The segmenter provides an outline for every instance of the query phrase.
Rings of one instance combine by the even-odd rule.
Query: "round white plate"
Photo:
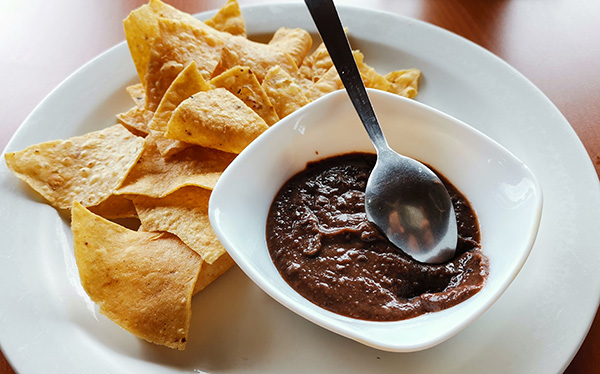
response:
[[[523,76],[489,52],[453,34],[423,22],[365,9],[341,7],[340,15],[351,36],[351,42],[365,54],[365,61],[381,72],[408,67],[419,67],[424,73],[418,100],[460,119],[495,139],[527,164],[540,181],[545,199],[538,239],[521,273],[500,300],[472,325],[445,343],[423,352],[399,354],[378,351],[329,332],[293,314],[260,290],[236,267],[194,298],[190,338],[186,351],[180,352],[146,343],[125,332],[102,315],[81,289],[73,256],[69,222],[9,172],[3,162],[0,168],[0,234],[3,238],[0,253],[0,342],[3,351],[18,372],[124,372],[166,373],[181,372],[211,373],[354,372],[430,372],[545,373],[560,372],[565,368],[583,340],[597,310],[600,293],[600,278],[596,277],[600,262],[596,247],[600,240],[600,184],[589,157],[569,124],[548,99]],[[13,152],[39,142],[78,135],[116,123],[114,115],[133,105],[123,88],[138,81],[126,44],[120,44],[84,66],[53,91],[24,122],[6,149]],[[254,35],[271,33],[281,26],[315,29],[302,3],[243,7],[247,28]]]

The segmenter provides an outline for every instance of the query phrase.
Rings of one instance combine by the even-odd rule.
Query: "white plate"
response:
[[[424,73],[419,100],[474,126],[503,145],[529,166],[541,183],[545,200],[538,239],[528,260],[515,282],[490,310],[458,335],[431,349],[417,353],[397,354],[375,350],[327,331],[295,315],[263,293],[236,267],[194,299],[190,341],[184,353],[148,344],[126,333],[99,313],[80,287],[72,253],[71,235],[68,223],[8,171],[2,162],[0,169],[0,234],[3,238],[0,253],[0,340],[3,351],[18,372],[129,372],[168,373],[185,371],[262,373],[301,372],[474,372],[547,373],[563,371],[583,340],[599,304],[600,289],[598,243],[600,239],[600,185],[589,157],[567,121],[537,88],[504,62],[483,49],[455,35],[425,23],[390,14],[345,7],[339,10],[343,23],[349,27],[354,44],[366,54],[366,62],[383,72],[404,67],[419,67]],[[83,67],[52,92],[22,125],[6,149],[12,152],[38,142],[82,134],[114,123],[114,115],[132,106],[123,88],[138,81],[126,45],[120,44]],[[254,34],[271,33],[280,26],[315,28],[302,4],[250,6],[243,10],[248,30]]]

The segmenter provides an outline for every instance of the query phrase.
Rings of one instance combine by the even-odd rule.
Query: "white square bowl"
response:
[[[407,352],[425,349],[440,343],[454,335],[486,311],[504,292],[519,272],[531,251],[539,225],[542,207],[542,193],[539,183],[529,169],[511,153],[491,139],[460,121],[418,102],[380,91],[369,89],[369,94],[389,144],[396,152],[412,157],[430,165],[449,179],[470,201],[479,218],[482,251],[490,260],[489,277],[483,289],[471,298],[451,308],[402,321],[382,322],[360,320],[339,315],[315,305],[294,291],[279,274],[271,259],[266,242],[266,220],[273,198],[286,181],[306,167],[307,162],[351,152],[375,152],[373,147],[345,91],[341,90],[327,95],[295,112],[274,125],[247,147],[224,172],[212,193],[209,205],[210,221],[219,239],[241,269],[265,292],[292,311],[329,330],[375,348],[388,351]]]

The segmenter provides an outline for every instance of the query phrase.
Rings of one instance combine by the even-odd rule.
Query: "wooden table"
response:
[[[554,0],[550,1],[504,0],[475,1],[471,0],[339,0],[339,3],[365,5],[423,20],[452,31],[484,47],[502,58],[526,76],[546,94],[562,112],[578,134],[595,165],[596,171],[600,173],[600,132],[596,130],[600,124],[600,42],[597,23],[600,12],[600,2],[596,0]],[[123,40],[122,20],[133,9],[144,4],[143,0],[100,1],[62,0],[3,0],[0,4],[2,19],[0,26],[0,70],[2,86],[0,93],[0,111],[2,118],[0,125],[0,149],[4,148],[13,134],[26,117],[50,91],[76,69],[103,51]],[[569,374],[598,372],[600,365],[600,319],[597,315],[586,339],[565,373]],[[192,13],[220,7],[225,0],[200,0],[194,1],[172,0],[167,2],[185,11]],[[0,351],[0,374],[14,373]],[[263,2],[255,0],[239,0],[241,5]]]

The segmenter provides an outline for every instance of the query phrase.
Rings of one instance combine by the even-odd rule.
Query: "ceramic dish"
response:
[[[209,211],[212,226],[220,240],[242,270],[263,290],[291,310],[325,328],[378,349],[399,352],[415,351],[431,347],[451,337],[478,317],[496,301],[514,279],[531,250],[539,225],[542,208],[542,192],[536,178],[524,164],[504,148],[481,133],[455,119],[418,102],[380,91],[369,90],[369,94],[389,144],[397,152],[427,163],[447,177],[470,201],[479,218],[482,238],[482,251],[490,260],[489,278],[483,289],[473,297],[452,308],[406,320],[393,322],[378,322],[359,320],[338,315],[313,304],[294,291],[279,274],[271,260],[266,240],[266,223],[271,204],[278,191],[287,180],[305,168],[307,163],[332,156],[355,152],[375,152],[345,91],[334,92],[306,106],[280,121],[259,137],[238,156],[221,177],[211,195]]]
[[[572,128],[552,103],[523,76],[491,53],[453,34],[421,21],[371,10],[340,6],[340,16],[350,31],[352,44],[364,52],[368,64],[383,72],[405,67],[419,67],[424,73],[418,100],[468,123],[504,146],[531,168],[544,191],[544,206],[538,236],[525,266],[499,300],[476,321],[449,340],[430,349],[412,353],[388,353],[368,347],[332,333],[294,314],[268,296],[236,267],[194,298],[190,337],[186,351],[176,352],[140,341],[98,313],[81,288],[73,258],[70,225],[9,172],[2,161],[0,168],[0,295],[0,346],[17,372],[176,373],[180,372],[257,373],[312,372],[316,373],[417,372],[557,373],[563,371],[583,340],[598,307],[600,289],[597,223],[600,219],[600,188],[592,162]],[[38,142],[78,135],[116,123],[113,115],[129,109],[131,103],[124,87],[138,81],[126,44],[120,44],[80,69],[57,88],[32,112],[7,146],[7,151],[16,151]],[[242,10],[250,36],[272,34],[279,26],[315,28],[303,3],[275,4],[246,7]]]

